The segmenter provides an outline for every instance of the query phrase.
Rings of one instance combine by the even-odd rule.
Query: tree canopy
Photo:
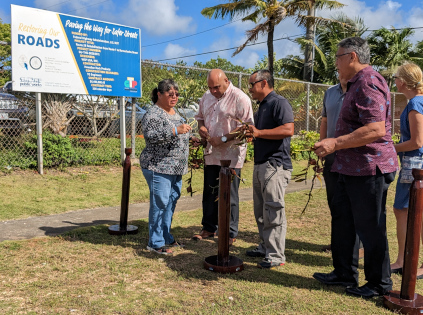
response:
[[[383,27],[372,32],[367,39],[371,49],[371,64],[384,76],[387,81],[389,86],[392,87],[394,81],[391,76],[395,73],[397,67],[405,61],[414,61],[421,58],[413,54],[413,45],[408,38],[415,32],[410,28],[405,28],[397,31],[393,26],[390,30]]]
[[[3,86],[6,82],[11,80],[11,48],[10,44],[11,40],[11,28],[10,24],[3,23],[0,17],[0,41],[5,43],[0,43],[0,85]]]
[[[272,75],[274,71],[274,54],[273,43],[275,26],[287,17],[293,18],[297,25],[305,27],[312,25],[322,25],[327,23],[331,20],[325,18],[308,15],[308,13],[312,7],[320,9],[335,9],[344,6],[342,3],[331,0],[279,0],[231,0],[227,3],[205,8],[200,13],[209,18],[224,18],[228,17],[232,20],[236,17],[243,16],[242,21],[251,21],[257,24],[255,28],[246,32],[247,40],[234,52],[233,56],[239,53],[245,48],[247,44],[255,42],[260,34],[267,35],[268,57],[268,68]]]

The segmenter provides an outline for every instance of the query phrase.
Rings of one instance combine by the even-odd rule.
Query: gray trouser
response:
[[[258,227],[260,239],[259,250],[266,254],[266,258],[270,259],[274,262],[281,263],[285,263],[285,242],[287,223],[285,213],[285,204],[284,200],[285,190],[290,179],[292,170],[284,170],[282,166],[274,166],[268,162],[254,166],[253,181],[253,189],[254,211],[255,216]]]

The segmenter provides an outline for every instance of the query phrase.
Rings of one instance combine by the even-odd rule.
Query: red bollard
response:
[[[125,160],[123,164],[123,172],[122,191],[121,206],[120,225],[114,225],[110,226],[108,230],[111,235],[136,234],[138,231],[138,227],[133,225],[127,225],[128,216],[129,200],[130,185],[131,163],[130,156],[132,152],[132,148],[125,148],[125,152],[126,156]]]
[[[229,160],[221,160],[221,168],[219,178],[219,189],[218,222],[219,235],[218,238],[218,255],[208,256],[204,261],[204,267],[209,270],[221,273],[234,273],[238,271],[242,271],[244,268],[242,260],[234,256],[229,256],[229,241],[230,213],[231,209],[230,204],[231,179],[232,175],[230,167],[231,161]]]
[[[405,247],[403,273],[401,287],[401,291],[392,291],[385,295],[383,301],[383,305],[389,309],[404,314],[423,314],[423,296],[415,293],[415,289],[419,255],[419,251],[422,221],[423,207],[423,170],[419,169],[412,169],[414,180],[411,184],[407,223],[407,230]]]

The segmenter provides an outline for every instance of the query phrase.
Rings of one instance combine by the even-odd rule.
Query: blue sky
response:
[[[221,26],[230,22],[229,20],[216,20],[203,17],[199,12],[205,7],[213,6],[225,2],[216,0],[0,0],[0,16],[4,22],[10,23],[10,4],[32,7],[72,15],[140,28],[142,33],[142,59],[161,60],[218,50],[238,46],[244,42],[245,36],[245,31],[254,27],[253,23],[240,21]],[[423,1],[417,1],[405,0],[401,1],[357,0],[337,0],[346,5],[341,11],[351,17],[361,17],[370,29],[393,26],[397,27],[423,27]],[[204,62],[218,55],[244,67],[253,67],[255,63],[267,53],[266,44],[248,47],[235,57],[231,57],[233,51],[226,51],[182,59],[191,65],[195,60]],[[304,34],[304,29],[298,28],[292,20],[287,19],[276,27],[275,38]],[[299,49],[296,44],[288,40],[275,41],[275,51],[278,59],[289,54],[299,54]],[[423,29],[417,29],[412,39],[414,43],[423,39]],[[335,15],[337,11],[317,11],[316,15],[327,17]],[[215,29],[194,36],[190,35],[208,30]],[[175,59],[163,62],[175,63]],[[257,41],[265,41],[264,37]],[[189,36],[183,39],[177,39],[185,36]],[[158,45],[152,45],[162,42],[166,42]]]

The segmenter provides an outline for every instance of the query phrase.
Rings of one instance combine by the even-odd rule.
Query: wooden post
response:
[[[121,150],[121,163],[123,164],[125,159],[126,139],[126,114],[125,97],[120,97],[119,99],[120,119],[120,130]]]
[[[218,207],[219,211],[218,216],[218,227],[219,231],[218,246],[218,263],[227,266],[229,259],[229,231],[230,213],[231,209],[230,204],[231,176],[231,171],[229,167],[231,162],[230,160],[221,161],[221,168],[219,176],[219,195],[218,200],[219,204]]]
[[[131,167],[131,161],[130,156],[132,152],[132,148],[125,148],[125,153],[126,157],[123,164],[123,170],[122,191],[121,206],[120,225],[113,225],[109,227],[109,234],[115,235],[132,234],[136,234],[138,231],[138,227],[131,225],[127,225],[129,204],[130,181]]]
[[[204,259],[204,267],[209,270],[222,273],[233,273],[244,269],[242,260],[234,256],[229,256],[229,231],[230,213],[231,209],[230,204],[230,196],[232,172],[230,168],[231,160],[221,160],[221,168],[219,178],[219,188],[218,229],[219,233],[218,244],[218,255],[210,256]]]
[[[423,311],[423,298],[420,294],[415,294],[415,289],[419,255],[419,251],[422,221],[423,205],[423,170],[419,169],[413,169],[412,172],[414,179],[411,186],[408,212],[407,229],[404,257],[403,275],[402,276],[401,291],[392,291],[384,297],[383,303],[386,308],[397,311],[403,314],[421,314]]]

